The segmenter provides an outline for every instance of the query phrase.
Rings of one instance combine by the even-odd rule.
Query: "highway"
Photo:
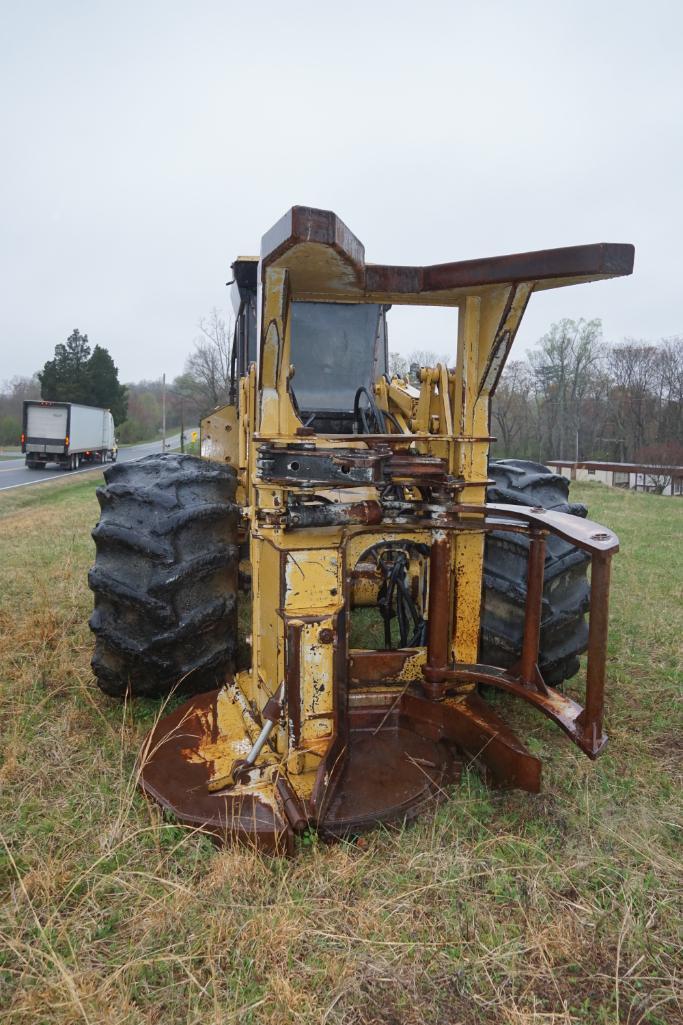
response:
[[[46,468],[29,470],[25,464],[25,456],[14,459],[0,460],[0,492],[14,488],[35,485],[51,480],[62,479],[84,473],[102,473],[103,465],[98,463],[75,470],[66,472],[60,469],[54,464],[49,464]],[[161,452],[161,440],[153,442],[128,446],[119,449],[117,459],[122,462],[138,459],[151,454]],[[167,445],[169,449],[179,448],[180,442],[180,434],[167,437]],[[188,440],[191,432],[185,431],[185,435]]]

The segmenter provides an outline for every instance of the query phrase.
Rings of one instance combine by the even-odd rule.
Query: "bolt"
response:
[[[333,642],[334,638],[334,633],[332,629],[328,628],[324,628],[320,630],[318,637],[320,643],[325,644],[329,644]]]

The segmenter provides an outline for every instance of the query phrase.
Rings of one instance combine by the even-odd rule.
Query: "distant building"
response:
[[[595,461],[584,461],[574,462],[566,460],[551,460],[547,464],[553,471],[571,480],[582,481],[598,481],[608,486],[667,495],[683,496],[683,466],[664,466],[648,464],[622,463]]]

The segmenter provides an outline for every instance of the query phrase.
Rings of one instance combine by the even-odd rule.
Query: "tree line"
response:
[[[683,464],[683,336],[652,342],[628,340],[613,345],[603,342],[601,322],[565,319],[554,324],[525,357],[507,364],[492,403],[492,433],[498,437],[491,450],[497,458],[514,457],[544,462],[551,459],[584,459],[671,464]],[[17,444],[20,438],[22,402],[29,397],[69,401],[111,408],[120,440],[124,444],[158,437],[162,421],[162,385],[160,380],[119,383],[118,371],[109,352],[98,344],[91,348],[87,335],[74,330],[65,343],[56,345],[54,355],[33,378],[13,378],[0,392],[0,445]],[[166,386],[166,426],[170,430],[193,426],[211,409],[228,401],[231,372],[232,325],[215,309],[198,323],[199,331],[182,373]],[[417,350],[406,357],[390,352],[389,371],[416,381],[420,366],[449,361],[447,357],[427,350]]]
[[[183,372],[166,385],[166,423],[169,430],[198,425],[200,419],[217,406],[227,403],[230,389],[232,325],[222,317],[219,311],[214,309],[207,318],[202,318],[198,323],[199,333],[195,339],[192,352],[186,358]],[[158,380],[128,384],[128,417],[120,432],[120,441],[131,442],[152,437],[160,428],[162,416],[162,383]]]
[[[75,328],[66,341],[55,346],[54,355],[31,377],[16,376],[0,387],[0,445],[15,446],[20,443],[23,403],[26,398],[73,402],[111,409],[120,443],[130,443],[155,439],[161,433],[164,402],[162,380],[145,380],[120,384],[118,368],[108,350],[100,345],[91,346],[87,335]],[[230,383],[230,365],[232,338],[232,326],[214,308],[209,317],[199,320],[199,330],[192,351],[186,359],[183,373],[167,383],[165,390],[166,428],[171,431],[194,426],[209,410],[227,402]]]
[[[660,465],[683,465],[683,337],[679,336],[652,342],[631,339],[610,344],[603,342],[601,321],[564,319],[554,324],[524,358],[507,364],[492,403],[491,432],[498,437],[493,449],[496,458],[516,456],[542,462],[554,459],[652,463]]]

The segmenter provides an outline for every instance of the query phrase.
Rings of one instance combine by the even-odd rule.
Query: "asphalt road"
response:
[[[87,466],[75,471],[64,472],[53,463],[42,469],[27,469],[24,456],[14,459],[0,460],[0,491],[38,484],[49,480],[62,479],[84,473],[102,473],[103,467],[101,463]],[[118,448],[118,461],[134,460],[161,451],[161,440],[154,442]],[[181,435],[177,434],[167,438],[167,444],[170,449],[179,447]],[[186,438],[190,437],[187,430]]]

